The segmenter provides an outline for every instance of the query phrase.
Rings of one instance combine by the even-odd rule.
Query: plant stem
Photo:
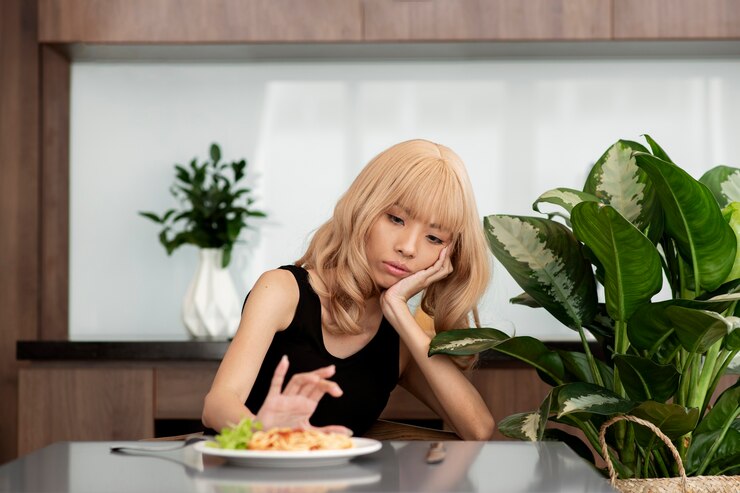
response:
[[[663,453],[663,450],[660,448],[656,450],[655,457],[655,462],[660,469],[664,477],[669,477],[670,475],[669,471],[667,467],[666,462],[667,462]]]
[[[721,430],[719,437],[713,442],[711,447],[698,469],[696,474],[697,476],[703,474],[706,468],[709,464],[714,454],[720,445],[733,422],[740,414],[740,405],[738,405],[734,411],[732,417],[726,421]]]
[[[595,360],[590,350],[589,345],[582,327],[579,325],[577,328],[579,333],[590,368],[594,382],[599,385],[603,387],[604,384],[599,371]]]
[[[721,351],[718,359],[724,361],[719,365],[715,365],[715,371],[710,385],[705,395],[705,400],[702,407],[702,415],[709,404],[719,382],[724,374],[726,369],[740,350],[735,350],[729,352]]]
[[[703,360],[703,364],[698,377],[698,381],[692,387],[690,391],[689,407],[696,407],[700,409],[700,416],[703,416],[707,399],[707,391],[713,379],[715,367],[717,363],[720,350],[723,341],[720,339],[709,348]]]

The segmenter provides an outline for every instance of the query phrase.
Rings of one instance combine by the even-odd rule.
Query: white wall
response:
[[[502,213],[531,214],[531,204],[540,193],[557,186],[580,188],[591,164],[618,138],[638,140],[641,133],[650,133],[682,167],[697,177],[712,165],[740,163],[740,61],[728,59],[670,61],[615,59],[607,61],[542,60],[441,62],[199,63],[76,63],[72,64],[70,232],[70,339],[167,338],[186,337],[179,315],[181,301],[196,264],[196,248],[185,246],[168,258],[157,240],[158,227],[137,215],[138,210],[162,211],[175,205],[167,190],[173,179],[173,163],[205,158],[211,141],[220,142],[225,159],[247,158],[249,175],[263,208],[270,215],[236,252],[232,270],[239,291],[246,292],[262,271],[294,261],[302,252],[310,232],[327,219],[337,198],[370,157],[392,144],[410,138],[427,138],[450,146],[467,162],[482,214]],[[544,312],[510,305],[507,300],[521,291],[498,264],[482,310],[485,324],[550,339],[575,337]]]

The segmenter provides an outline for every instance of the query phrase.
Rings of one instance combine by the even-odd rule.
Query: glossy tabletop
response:
[[[172,442],[59,442],[0,466],[0,492],[81,492],[198,492],[305,493],[355,491],[392,492],[613,492],[606,480],[561,442],[445,442],[446,458],[439,464],[427,464],[425,458],[431,442],[384,442],[380,450],[339,465],[320,467],[296,468],[243,467],[226,464],[220,459],[202,455],[192,446],[176,451],[153,454],[122,454],[109,452],[112,446],[126,445],[160,447],[172,446]]]

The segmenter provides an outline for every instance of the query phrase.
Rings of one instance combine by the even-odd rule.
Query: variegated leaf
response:
[[[539,412],[530,412],[528,413],[519,413],[508,416],[501,420],[498,424],[499,431],[504,435],[508,437],[526,441],[538,441]]]
[[[623,414],[628,412],[634,408],[636,404],[603,387],[597,385],[585,383],[573,383],[561,386],[558,395],[558,418],[573,413],[589,413],[602,415]]]
[[[593,166],[584,186],[584,192],[594,195],[602,202],[612,206],[624,217],[642,231],[656,244],[662,232],[662,216],[654,188],[645,172],[638,167],[632,154],[636,151],[648,152],[645,147],[636,142],[621,140],[611,146]]]
[[[735,201],[740,201],[740,169],[727,166],[716,166],[705,173],[699,180],[701,182],[708,187],[721,207],[725,207],[729,203]]]
[[[507,334],[499,330],[491,328],[474,328],[468,329],[449,330],[441,332],[435,336],[430,344],[429,354],[445,354],[461,356],[476,354],[494,347],[510,338]]]
[[[545,219],[521,216],[494,215],[484,218],[485,231],[492,252],[514,279],[533,299],[565,325],[574,329],[581,327],[592,319],[596,312],[596,287],[591,267],[582,254],[581,246],[569,229],[557,222]]]
[[[556,188],[543,193],[533,204],[533,209],[538,212],[542,212],[538,206],[542,203],[548,203],[557,205],[562,207],[569,213],[578,204],[585,201],[598,202],[598,197],[581,191],[569,188]]]

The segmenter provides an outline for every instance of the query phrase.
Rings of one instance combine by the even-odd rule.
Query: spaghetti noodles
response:
[[[312,430],[301,430],[286,428],[274,428],[267,431],[255,431],[247,447],[251,450],[307,451],[312,450],[328,450],[352,448],[353,444],[351,438],[345,435],[337,433],[328,433]]]

